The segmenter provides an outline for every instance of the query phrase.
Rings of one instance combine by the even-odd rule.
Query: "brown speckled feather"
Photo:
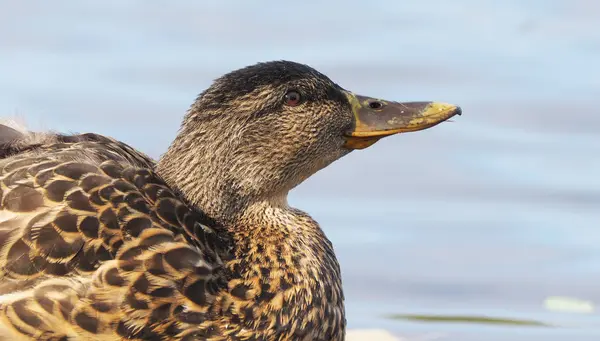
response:
[[[206,312],[224,278],[220,274],[223,253],[227,243],[216,234],[209,220],[183,203],[152,170],[153,161],[123,144],[98,135],[87,134],[76,136],[54,136],[49,144],[24,146],[9,151],[5,148],[6,157],[0,161],[0,339],[76,340],[153,339],[175,337],[186,330],[186,320],[194,320]]]

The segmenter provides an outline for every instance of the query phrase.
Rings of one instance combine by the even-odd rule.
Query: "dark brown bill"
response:
[[[357,95],[350,92],[345,92],[351,104],[355,118],[355,128],[346,134],[347,141],[345,147],[352,149],[362,149],[368,147],[384,137],[399,133],[417,131],[432,127],[456,115],[461,115],[460,107],[446,103],[430,102],[407,102],[401,103],[388,101]]]

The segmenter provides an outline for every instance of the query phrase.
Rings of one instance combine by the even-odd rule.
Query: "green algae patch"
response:
[[[388,316],[389,318],[413,321],[437,323],[469,323],[493,325],[524,326],[551,327],[551,325],[538,321],[533,320],[506,318],[502,318],[482,316],[454,315],[431,315],[409,314],[397,314]]]

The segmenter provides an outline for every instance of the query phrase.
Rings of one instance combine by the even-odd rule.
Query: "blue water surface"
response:
[[[95,1],[0,1],[0,113],[22,118],[34,129],[104,133],[127,142],[158,158],[175,135],[181,118],[197,94],[224,72],[263,60],[288,59],[311,64],[351,91],[393,100],[434,100],[461,104],[464,115],[430,130],[386,138],[367,150],[355,152],[315,175],[291,194],[290,203],[314,215],[333,242],[343,269],[350,328],[385,328],[413,340],[599,340],[600,334],[599,314],[575,314],[546,311],[542,303],[548,296],[569,296],[600,303],[600,2],[591,0],[476,1],[472,0],[281,2],[276,1],[230,2],[113,0]],[[539,320],[559,326],[552,328],[406,322],[384,318],[393,313],[488,315]]]

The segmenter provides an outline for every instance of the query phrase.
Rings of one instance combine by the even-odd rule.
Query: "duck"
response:
[[[346,320],[341,270],[332,244],[318,223],[307,213],[288,205],[287,194],[315,173],[353,151],[369,147],[386,136],[427,129],[462,113],[458,106],[441,102],[397,102],[359,95],[345,89],[309,65],[281,60],[256,63],[230,72],[218,78],[198,96],[184,116],[179,131],[165,153],[157,161],[122,141],[97,133],[65,134],[54,132],[33,132],[4,125],[0,126],[0,340],[81,340],[340,341],[345,340]]]

